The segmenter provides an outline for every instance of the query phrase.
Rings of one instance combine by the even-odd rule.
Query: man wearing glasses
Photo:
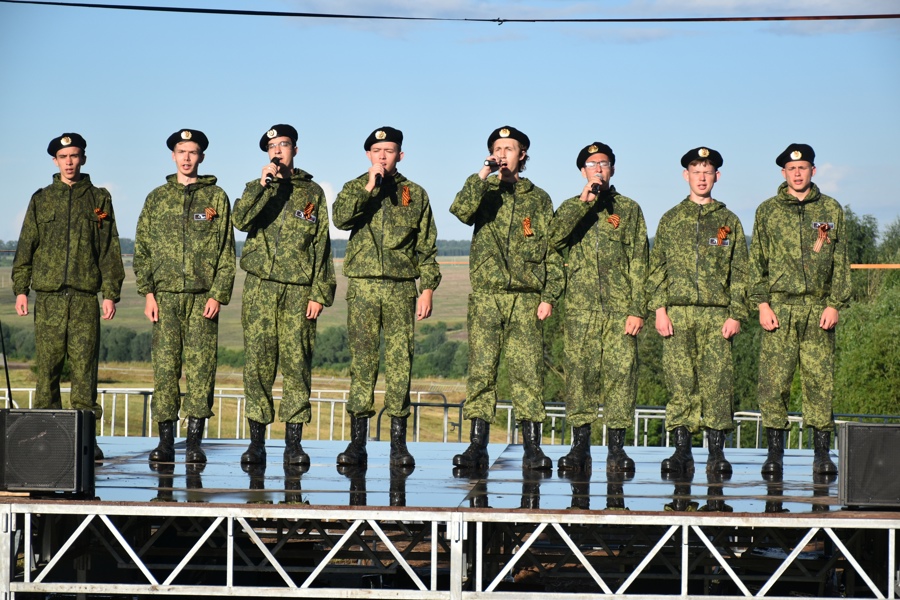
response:
[[[598,408],[602,405],[608,434],[607,472],[634,473],[635,465],[624,449],[627,428],[633,422],[637,391],[637,335],[641,331],[646,314],[643,287],[648,265],[648,244],[645,220],[640,206],[634,201],[618,193],[610,181],[615,172],[615,155],[609,146],[601,142],[594,142],[581,149],[575,162],[586,182],[580,194],[565,201],[557,210],[551,231],[551,244],[562,253],[568,250],[565,327],[566,414],[573,431],[571,451],[558,460],[558,468],[565,473],[590,471],[592,424],[598,418]]]
[[[284,464],[308,467],[310,458],[301,445],[303,425],[310,422],[311,362],[315,339],[317,319],[323,308],[332,304],[335,290],[335,278],[332,260],[326,199],[322,188],[312,181],[312,175],[294,166],[298,135],[295,127],[277,123],[261,136],[259,148],[268,154],[269,161],[262,167],[260,177],[247,183],[243,193],[234,206],[234,226],[248,233],[239,265],[247,272],[243,293],[242,312],[245,357],[244,386],[251,441],[241,458],[242,465],[266,464],[265,428],[275,419],[272,389],[279,364],[283,374],[284,388],[278,416],[285,424]]]
[[[733,384],[732,341],[749,314],[746,299],[748,276],[748,250],[742,226],[737,216],[712,197],[712,189],[720,177],[721,153],[706,147],[698,147],[682,156],[683,176],[690,188],[688,197],[662,216],[652,250],[647,288],[649,309],[655,310],[657,332],[663,337],[663,367],[670,396],[666,409],[666,429],[674,434],[676,451],[661,462],[661,472],[665,477],[676,478],[693,475],[694,463],[691,448],[692,434],[707,429],[709,451],[706,470],[712,476],[728,476],[733,470],[724,453],[726,431],[733,429]]]
[[[168,176],[165,184],[153,190],[147,197],[137,225],[133,264],[139,293],[145,297],[145,316],[153,323],[152,352],[154,387],[151,409],[158,424],[160,443],[149,455],[150,462],[174,462],[174,428],[182,405],[179,383],[184,366],[187,385],[183,406],[188,419],[185,463],[205,463],[207,458],[201,446],[206,419],[212,416],[213,393],[217,363],[219,307],[230,302],[235,272],[235,252],[229,200],[214,176],[197,174],[210,141],[201,130],[183,129],[171,134],[166,142],[176,166],[176,173]]]

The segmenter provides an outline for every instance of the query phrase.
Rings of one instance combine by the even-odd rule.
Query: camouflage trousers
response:
[[[311,287],[264,280],[247,273],[243,294],[242,317],[245,356],[244,377],[244,388],[246,400],[246,416],[253,421],[266,424],[272,423],[275,418],[272,390],[279,365],[283,376],[283,391],[278,416],[281,421],[288,423],[309,423],[311,418],[310,396],[311,382],[311,364],[315,341],[317,320],[306,319]]]
[[[779,322],[779,328],[772,332],[762,331],[759,363],[758,400],[763,424],[766,428],[779,429],[789,429],[788,411],[792,381],[795,370],[799,364],[802,387],[802,414],[805,425],[830,432],[834,429],[832,408],[835,342],[835,330],[825,331],[818,326],[824,307],[801,305],[772,305]]]
[[[415,282],[411,280],[401,281],[382,279],[350,278],[347,291],[348,315],[348,335],[351,359],[351,381],[350,394],[347,410],[352,416],[368,418],[374,415],[374,393],[379,367],[380,331],[384,330],[385,390],[384,404],[388,415],[392,417],[407,417],[410,412],[409,394],[414,345],[415,308],[417,292]]]
[[[543,322],[537,319],[537,310],[541,300],[539,293],[471,293],[468,299],[468,313],[467,317],[469,344],[467,395],[464,405],[464,418],[468,420],[479,418],[492,423],[496,412],[498,368],[501,352],[505,352],[505,356],[513,405],[517,420],[542,422],[546,416],[543,400]]]
[[[154,375],[154,392],[150,407],[154,418],[158,422],[177,420],[182,403],[180,388],[180,380],[183,369],[186,379],[186,390],[183,402],[185,416],[200,418],[212,417],[213,392],[217,365],[218,317],[210,320],[202,315],[209,297],[207,293],[181,293],[159,292],[154,295],[158,305],[158,321],[153,324],[151,353]]]
[[[99,350],[100,312],[97,295],[77,292],[63,293],[51,293],[37,292],[34,315],[36,390],[34,407],[42,409],[62,409],[60,379],[64,363],[68,359],[71,376],[70,406],[74,409],[92,410],[99,421],[103,411],[97,402],[97,375]]]
[[[566,414],[569,426],[578,427],[597,421],[599,407],[604,405],[604,421],[609,428],[625,429],[633,424],[638,382],[637,339],[625,333],[625,322],[628,315],[614,314],[601,310],[577,310],[567,307],[565,321]]]
[[[666,428],[670,431],[682,425],[692,432],[696,432],[703,428],[718,430],[733,430],[733,378],[732,341],[724,338],[722,334],[722,326],[728,318],[728,311],[725,307],[673,306],[666,310],[673,325],[674,335],[663,340],[663,368],[670,397],[666,407]]]

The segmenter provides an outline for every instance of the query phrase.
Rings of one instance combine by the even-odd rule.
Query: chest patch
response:
[[[710,237],[707,245],[714,246],[730,246],[730,239],[720,239],[716,237]]]
[[[295,211],[294,216],[298,218],[302,219],[311,223],[316,223],[317,219],[316,215],[310,213],[308,214],[303,210],[299,209]]]
[[[193,220],[196,221],[207,221],[211,220],[205,212],[203,213],[194,213],[193,216]]]
[[[833,230],[834,228],[834,223],[832,222],[818,222],[818,221],[812,223],[812,228],[815,229],[820,229],[822,225],[826,225],[828,226],[828,230]]]

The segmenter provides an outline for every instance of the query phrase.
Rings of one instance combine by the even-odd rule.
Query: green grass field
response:
[[[467,257],[448,257],[439,259],[443,276],[442,282],[434,297],[434,309],[430,322],[442,321],[450,325],[462,324],[463,328],[453,337],[464,336],[468,295],[470,290]],[[150,323],[143,315],[144,299],[137,294],[135,279],[129,257],[126,261],[126,277],[115,317],[112,322],[102,321],[102,326],[116,326],[125,327],[138,331],[150,331]],[[241,349],[243,344],[241,324],[241,301],[245,273],[238,268],[231,304],[222,308],[220,320],[219,345],[236,350]],[[0,270],[0,319],[9,326],[22,327],[33,327],[33,316],[18,317],[15,312],[15,301],[12,291],[10,266],[2,266]],[[346,325],[347,312],[345,299],[347,280],[341,273],[342,261],[336,259],[337,289],[334,305],[325,309],[319,320],[319,328],[326,328],[338,325]],[[33,310],[33,293],[30,302],[30,310]]]

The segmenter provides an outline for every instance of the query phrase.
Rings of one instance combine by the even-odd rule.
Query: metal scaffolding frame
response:
[[[832,512],[797,514],[752,514],[562,510],[501,510],[486,508],[314,507],[302,504],[111,503],[7,498],[2,513],[0,591],[4,600],[23,593],[59,594],[237,596],[477,600],[503,598],[552,600],[594,598],[698,597],[781,597],[790,581],[829,586],[840,573],[844,585],[853,584],[853,592],[876,598],[898,598],[896,532],[900,525],[900,512]],[[540,581],[542,591],[535,592],[534,581]]]

